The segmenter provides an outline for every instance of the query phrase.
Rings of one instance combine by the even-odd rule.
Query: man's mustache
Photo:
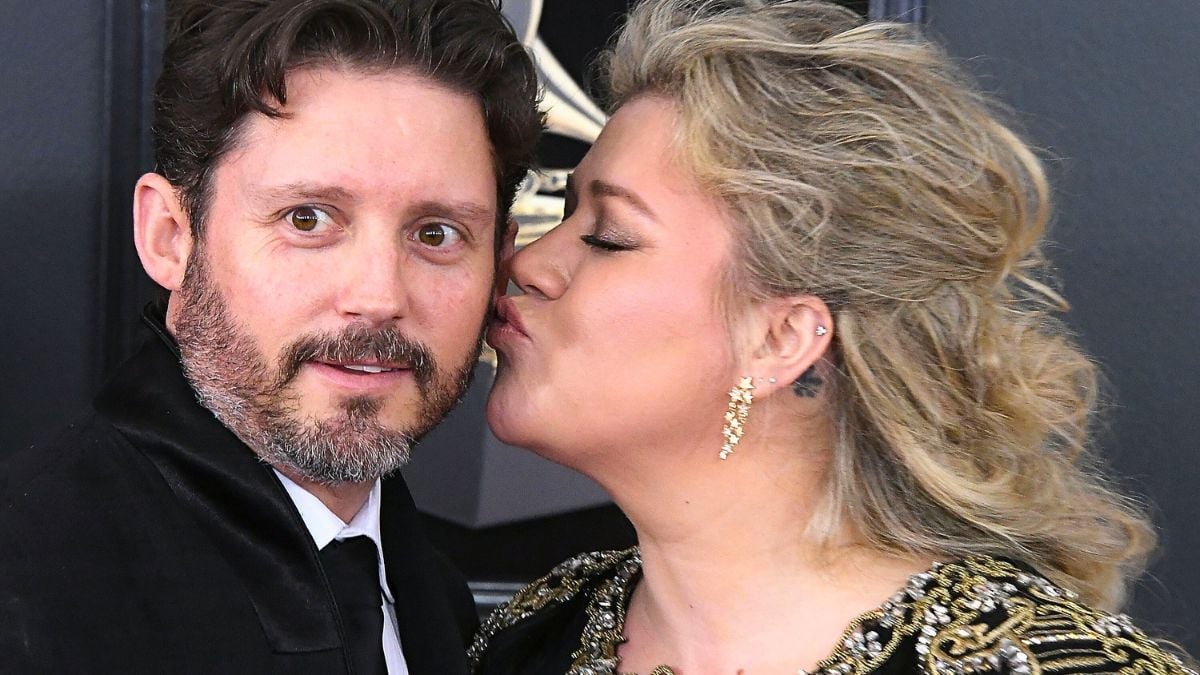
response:
[[[280,366],[277,387],[283,387],[295,377],[304,363],[310,361],[325,361],[339,363],[362,362],[401,365],[412,371],[419,386],[423,388],[433,381],[437,367],[431,352],[427,346],[404,335],[398,328],[373,329],[356,323],[337,333],[322,333],[306,335],[295,340],[281,352],[279,359]]]

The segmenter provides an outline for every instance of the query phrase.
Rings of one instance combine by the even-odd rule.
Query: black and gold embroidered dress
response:
[[[955,675],[974,673],[1052,674],[1117,673],[1125,675],[1197,675],[1136,628],[1125,615],[1104,613],[1080,603],[1073,592],[1060,588],[1023,564],[989,557],[974,557],[954,562],[936,564],[928,571],[911,577],[906,585],[876,610],[859,616],[848,626],[833,653],[805,675],[844,675],[916,673]],[[526,587],[485,621],[468,654],[474,672],[481,675],[621,675],[617,656],[629,597],[641,574],[640,553],[637,548],[584,554],[563,562],[544,577]],[[656,675],[670,674],[670,668],[659,668]]]

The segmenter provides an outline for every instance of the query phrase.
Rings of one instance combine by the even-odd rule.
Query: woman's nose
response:
[[[509,267],[512,282],[526,294],[551,299],[559,297],[569,284],[570,276],[569,272],[573,258],[569,246],[572,239],[568,231],[568,222],[564,222],[515,253]]]

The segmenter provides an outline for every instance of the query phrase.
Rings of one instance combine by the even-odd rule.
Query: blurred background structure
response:
[[[1200,654],[1200,527],[1200,473],[1193,469],[1200,435],[1200,355],[1191,332],[1200,328],[1200,133],[1200,43],[1195,40],[1200,4],[1192,0],[1140,3],[1026,0],[847,0],[844,4],[865,15],[921,22],[973,71],[988,91],[1013,108],[1029,139],[1044,149],[1059,199],[1051,251],[1074,309],[1068,318],[1110,378],[1112,406],[1099,442],[1115,473],[1153,504],[1163,533],[1163,551],[1133,597],[1131,612],[1142,623]],[[104,377],[136,346],[140,309],[156,290],[142,273],[131,244],[131,189],[139,173],[152,168],[149,97],[161,52],[163,0],[0,2],[0,308],[4,313],[0,341],[0,455],[41,439],[83,411]],[[479,413],[492,372],[489,363],[479,363],[476,384],[462,407],[424,443],[406,474],[435,538],[484,592],[528,580],[577,550],[625,545],[633,539],[629,525],[591,482],[491,438]],[[518,210],[527,238],[556,221],[563,174],[578,161],[603,122],[586,69],[633,0],[505,0],[506,11],[537,56],[546,83],[553,133],[542,149],[543,175],[529,183]]]

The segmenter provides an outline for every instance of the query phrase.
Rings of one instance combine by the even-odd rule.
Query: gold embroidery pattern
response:
[[[863,675],[878,670],[902,648],[915,650],[921,671],[933,675],[965,675],[979,673],[1012,673],[1016,675],[1063,675],[1073,673],[1118,673],[1122,675],[1197,675],[1172,654],[1168,653],[1133,626],[1128,616],[1107,614],[1080,604],[1072,593],[1007,561],[981,556],[952,563],[936,564],[927,572],[912,576],[906,585],[879,608],[853,619],[833,653],[805,675]],[[562,602],[574,597],[589,580],[607,577],[589,596],[588,619],[568,675],[616,675],[627,602],[640,570],[640,555],[636,548],[625,551],[588,554],[569,560],[522,591],[486,621],[468,655],[474,669],[492,636],[554,602]],[[673,675],[669,668],[663,667],[654,672]]]
[[[632,559],[634,571],[640,570],[640,554],[635,547],[622,551],[605,551],[580,554],[561,563],[547,574],[519,591],[512,599],[496,608],[480,627],[467,653],[470,670],[474,673],[490,640],[503,629],[510,627],[531,616],[550,604],[565,602],[574,597],[589,580],[610,572],[619,564]],[[594,597],[588,606],[589,617],[588,628],[603,636],[607,644],[612,642],[613,635],[603,629],[599,616],[593,616],[593,606],[598,604]],[[614,614],[613,623],[616,638],[620,639],[620,630],[624,622],[624,610],[627,604],[628,596],[622,596],[619,618]],[[627,577],[620,590],[628,593],[633,586]],[[619,574],[606,582],[604,587],[616,587]],[[614,665],[616,642],[610,646]]]

